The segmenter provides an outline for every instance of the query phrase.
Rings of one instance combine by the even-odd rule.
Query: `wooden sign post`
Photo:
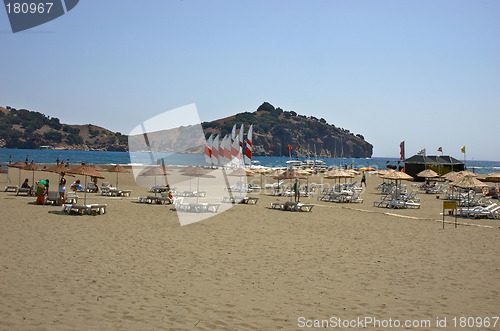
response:
[[[457,228],[457,212],[456,201],[443,201],[443,230],[445,226],[445,210],[449,210],[449,209],[453,210],[453,212],[455,216],[455,228]]]

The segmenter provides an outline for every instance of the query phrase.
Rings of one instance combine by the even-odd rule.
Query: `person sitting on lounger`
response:
[[[75,192],[83,189],[80,183],[80,180],[76,180],[76,181],[72,183],[70,187],[72,191],[74,191]]]
[[[21,186],[21,188],[26,188],[30,190],[30,196],[31,194],[32,188],[29,184],[29,180],[27,177]]]

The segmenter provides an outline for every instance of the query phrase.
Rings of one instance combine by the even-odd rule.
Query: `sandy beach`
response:
[[[341,204],[316,201],[316,196],[301,199],[316,204],[311,212],[289,212],[269,209],[270,203],[289,199],[256,193],[249,194],[260,198],[256,205],[238,205],[201,222],[181,226],[172,205],[139,204],[136,197],[148,195],[147,189],[136,185],[132,173],[119,176],[120,189],[132,189],[131,197],[103,197],[94,193],[87,194],[87,202],[108,204],[105,215],[68,215],[61,212],[61,206],[35,206],[33,197],[17,196],[11,192],[0,192],[1,227],[0,304],[0,329],[10,330],[296,330],[315,320],[352,320],[370,317],[385,321],[421,321],[421,326],[412,329],[438,329],[436,321],[445,319],[449,330],[461,317],[490,318],[500,315],[500,247],[499,242],[500,220],[478,219],[460,219],[458,229],[453,226],[454,217],[446,217],[447,225],[442,229],[442,200],[420,192],[421,208],[397,210],[373,207],[373,202],[381,196],[374,188],[382,181],[377,175],[369,175],[361,204]],[[35,179],[48,179],[57,184],[57,174],[35,172]],[[10,182],[18,184],[17,169],[11,169]],[[108,182],[115,183],[116,174],[104,173]],[[500,320],[495,327],[475,327],[471,329],[500,329]],[[32,172],[22,171],[21,178],[32,178]],[[366,325],[367,329],[383,330],[388,328]],[[8,183],[4,174],[0,183],[2,189]],[[321,182],[320,176],[312,176],[309,182]],[[83,177],[68,178],[68,186],[74,179]],[[260,184],[260,175],[253,180]]]

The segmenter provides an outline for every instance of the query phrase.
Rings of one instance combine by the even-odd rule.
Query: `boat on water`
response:
[[[325,161],[318,159],[309,159],[301,160],[297,159],[293,160],[294,159],[286,161],[286,164],[287,168],[296,169],[308,169],[312,170],[316,172],[325,172],[328,168],[328,167]]]

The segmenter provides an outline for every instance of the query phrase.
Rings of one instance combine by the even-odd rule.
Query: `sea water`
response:
[[[55,164],[57,159],[66,163],[68,160],[70,165],[80,164],[83,162],[97,164],[154,164],[159,159],[163,158],[166,164],[183,166],[192,165],[206,165],[204,155],[200,154],[176,154],[172,155],[164,154],[116,152],[110,151],[91,151],[69,150],[45,150],[23,149],[0,149],[0,163],[8,163],[11,156],[12,162],[20,161],[24,162],[26,158],[31,162],[46,164]],[[320,158],[325,162],[327,166],[344,166],[357,168],[362,167],[372,167],[376,169],[385,169],[387,164],[397,165],[398,159],[394,158],[375,157],[371,158]],[[478,174],[484,174],[500,171],[500,161],[490,161],[466,160],[466,167]],[[282,167],[286,166],[286,161],[290,160],[290,157],[268,156],[254,156],[253,160],[258,162],[257,165],[267,167]]]

